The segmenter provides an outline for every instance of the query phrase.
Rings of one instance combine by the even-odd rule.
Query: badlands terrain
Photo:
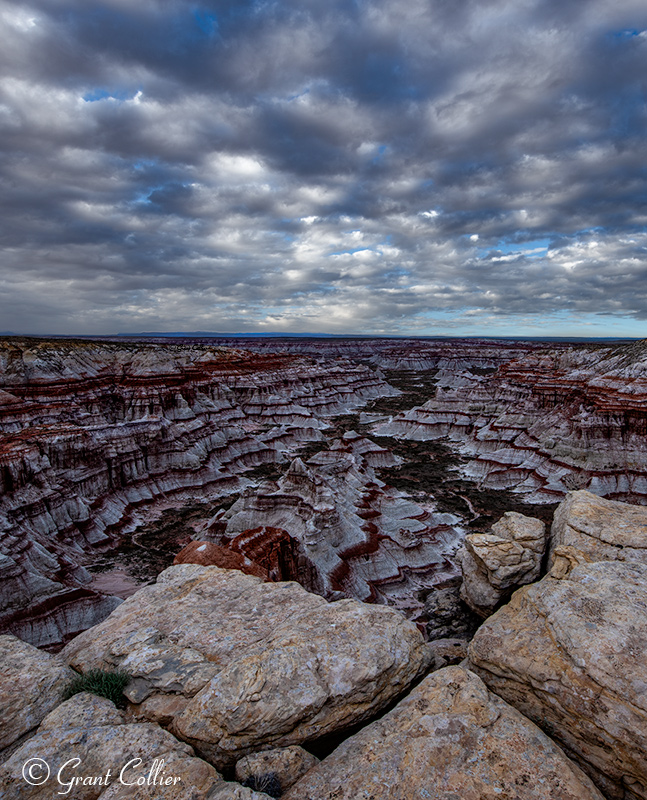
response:
[[[647,345],[410,340],[81,341],[5,338],[0,344],[0,796],[9,800],[65,795],[80,800],[388,800],[647,800],[647,430]],[[121,706],[86,691],[65,699],[70,680],[97,668],[128,675]]]
[[[0,340],[0,630],[52,651],[107,616],[124,598],[156,577],[191,540],[210,543],[254,564],[275,580],[293,580],[328,599],[351,598],[396,607],[429,637],[475,624],[466,612],[460,618],[454,601],[461,572],[457,552],[468,532],[487,532],[506,510],[522,512],[550,523],[556,505],[570,489],[587,489],[606,498],[641,504],[647,499],[647,347],[644,342],[614,345],[460,340],[64,340],[7,338]]]

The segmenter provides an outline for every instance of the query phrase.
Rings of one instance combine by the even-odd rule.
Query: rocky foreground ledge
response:
[[[173,566],[118,607],[104,622],[80,635],[55,657],[9,636],[0,637],[0,713],[2,720],[0,794],[3,798],[53,798],[59,792],[84,800],[135,798],[215,800],[282,797],[286,800],[396,800],[501,800],[645,800],[647,796],[647,567],[644,558],[645,511],[576,491],[561,506],[545,549],[550,572],[516,591],[479,627],[462,664],[438,668],[439,642],[425,643],[417,628],[392,609],[349,600],[330,603],[293,583],[268,583],[236,570],[188,564]],[[521,582],[536,577],[520,548],[523,542],[533,554],[544,534],[516,536],[510,519],[489,541],[475,543],[470,552],[476,564],[483,547],[493,585],[517,563]],[[62,703],[61,690],[73,669],[84,672],[96,667],[127,670],[132,678],[125,691],[130,704],[122,711],[104,699],[81,693]],[[47,765],[51,777],[39,785],[22,777],[26,763]],[[78,776],[96,778],[95,783],[74,782]],[[497,578],[496,553],[505,561]]]

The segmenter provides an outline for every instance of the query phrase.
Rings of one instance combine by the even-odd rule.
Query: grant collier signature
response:
[[[166,786],[175,785],[183,779],[179,777],[164,773],[164,759],[154,759],[148,771],[141,758],[134,758],[129,760],[114,777],[112,768],[106,770],[103,775],[84,775],[78,771],[82,764],[81,758],[71,758],[61,765],[53,778],[62,789],[56,793],[62,795],[69,794],[75,786],[108,786],[115,782],[127,786]],[[45,760],[37,758],[31,758],[23,765],[22,774],[24,780],[31,785],[35,786],[44,785],[51,778],[51,770],[49,765]]]

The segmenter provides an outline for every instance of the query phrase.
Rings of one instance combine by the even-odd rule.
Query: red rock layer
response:
[[[247,574],[256,576],[268,580],[268,571],[239,553],[210,542],[192,541],[175,556],[173,564],[196,564],[206,566],[215,566],[225,569],[237,569]]]

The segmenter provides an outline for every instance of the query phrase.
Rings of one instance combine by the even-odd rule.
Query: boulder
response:
[[[73,696],[45,718],[37,733],[23,744],[0,768],[0,796],[5,800],[50,800],[60,794],[78,800],[150,800],[153,796],[158,800],[205,800],[213,788],[224,782],[214,768],[203,760],[194,757],[193,750],[154,723],[129,723],[110,701],[87,693]]]
[[[647,562],[647,508],[609,500],[603,498],[584,490],[569,492],[555,512],[550,539],[550,564],[553,560],[555,549],[560,546],[572,546],[581,551],[589,561],[600,561],[611,560]]]
[[[208,800],[270,800],[272,796],[260,791],[256,791],[233,782],[224,782],[215,789],[209,796]]]
[[[284,800],[394,800],[419,800],[424,797],[439,800],[500,800],[507,797],[516,800],[604,800],[591,782],[546,735],[514,709],[491,692],[476,675],[459,667],[448,667],[430,675],[390,712],[341,744],[333,753],[312,769],[283,796]]]
[[[53,708],[61,702],[65,686],[74,678],[75,674],[60,658],[44,652],[12,635],[1,635],[0,640],[0,745],[0,750],[5,749],[29,731],[35,728]]]
[[[458,664],[467,657],[468,647],[468,641],[464,639],[454,638],[445,638],[443,639],[438,639],[428,643],[427,647],[433,658],[433,663],[436,670],[447,666]]]
[[[460,597],[461,578],[458,576],[445,581],[430,591],[427,595],[424,602],[424,612],[428,619],[426,627],[427,637],[431,640],[453,638],[470,640],[481,621],[481,617],[474,613]]]
[[[297,745],[284,748],[280,748],[253,754],[245,757],[237,762],[235,769],[236,780],[241,783],[256,788],[263,789],[274,796],[278,797],[289,788],[310,769],[320,762],[318,758]],[[275,791],[270,791],[269,783],[274,783]]]
[[[211,542],[192,541],[181,550],[174,558],[174,564],[197,564],[205,566],[216,566],[226,569],[237,569],[247,574],[253,575],[267,580],[267,572],[248,558],[243,555]]]
[[[542,521],[516,512],[506,512],[500,520],[492,526],[491,533],[466,535],[464,548],[459,551],[458,558],[463,574],[463,582],[461,588],[461,597],[480,617],[486,617],[518,587],[536,581],[539,577],[546,544],[546,527]]]
[[[372,716],[404,691],[426,669],[431,660],[420,632],[394,609],[347,600],[329,603],[292,582],[268,583],[237,571],[194,565],[176,565],[162,572],[156,584],[145,587],[126,600],[107,620],[77,637],[62,652],[67,661],[82,673],[92,668],[125,669],[134,677],[124,692],[144,718],[165,720],[173,732],[190,743],[217,767],[233,766],[236,761],[253,751],[301,743],[351,726]]]
[[[511,600],[480,627],[469,647],[469,663],[489,687],[558,740],[591,776],[608,798],[647,798],[647,583],[647,565],[621,561],[587,563],[577,549],[569,547],[556,550],[554,567],[545,579],[516,591]]]

